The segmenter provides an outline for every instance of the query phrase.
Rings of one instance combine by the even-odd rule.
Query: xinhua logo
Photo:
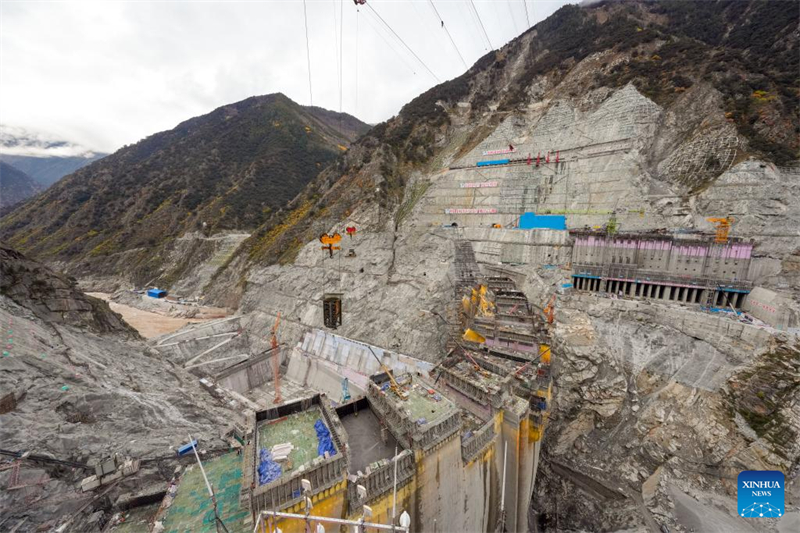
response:
[[[781,517],[784,511],[784,473],[777,471],[742,471],[738,477],[738,486],[737,490],[739,514],[743,517],[753,518],[768,517]]]

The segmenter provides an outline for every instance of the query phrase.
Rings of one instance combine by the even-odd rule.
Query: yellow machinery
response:
[[[727,217],[715,217],[707,218],[707,221],[715,225],[716,231],[716,235],[715,242],[723,244],[728,242],[729,234],[734,218],[729,216]]]
[[[322,249],[329,251],[330,256],[332,259],[334,250],[341,250],[340,246],[335,246],[340,242],[342,238],[340,234],[337,232],[332,235],[328,235],[327,233],[322,234],[319,238],[320,242],[323,244]]]
[[[382,370],[386,373],[389,378],[390,382],[390,387],[395,394],[403,400],[408,400],[408,393],[402,390],[399,385],[396,381],[391,370],[382,363],[382,362],[374,352],[370,346],[367,346],[369,350],[378,362]]]
[[[462,338],[466,341],[474,342],[479,343],[485,343],[486,339],[481,335],[477,332],[473,330],[468,328],[464,333]]]

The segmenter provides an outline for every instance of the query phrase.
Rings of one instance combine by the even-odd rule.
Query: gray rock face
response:
[[[75,281],[54,272],[40,263],[28,259],[23,255],[10,248],[0,247],[0,292],[18,304],[32,311],[40,318],[49,322],[84,327],[96,332],[115,332],[136,336],[135,331],[123,321],[119,315],[111,311],[106,303],[86,295],[78,289]]]
[[[149,460],[135,479],[125,479],[108,494],[112,502],[123,493],[152,484],[163,486],[175,465],[169,465],[177,447],[187,441],[189,433],[200,440],[202,449],[228,448],[219,437],[236,417],[236,410],[209,395],[199,384],[198,378],[171,363],[143,342],[107,305],[76,290],[71,283],[40,265],[4,248],[2,252],[2,294],[0,298],[0,326],[3,336],[3,351],[0,360],[0,398],[12,393],[16,405],[0,416],[0,441],[4,450],[25,451],[92,466],[116,453]],[[31,462],[22,463],[20,481],[26,488],[0,492],[0,507],[12,526],[25,519],[25,532],[47,524],[51,526],[89,502],[95,494],[76,491],[76,483],[90,473],[82,470],[50,466],[39,468]],[[0,471],[0,485],[7,487],[12,470]]]
[[[330,260],[317,241],[305,244],[294,264],[251,270],[240,309],[245,328],[266,330],[279,310],[286,321],[281,340],[294,344],[309,326],[322,327],[322,294],[342,292],[344,317],[339,333],[434,362],[440,356],[449,331],[443,317],[452,298],[454,240],[470,239],[483,270],[513,276],[534,304],[545,301],[569,277],[570,246],[562,232],[535,231],[532,236],[511,228],[523,211],[565,213],[568,228],[604,225],[615,210],[622,230],[713,231],[707,217],[732,215],[737,221],[732,234],[757,242],[751,273],[755,283],[782,291],[787,298],[797,299],[796,251],[800,245],[800,182],[795,171],[754,160],[738,160],[742,144],[718,110],[719,94],[699,86],[668,109],[661,109],[630,86],[616,92],[600,91],[578,105],[569,100],[545,100],[505,119],[461,158],[454,155],[476,125],[454,123],[439,162],[467,168],[433,169],[413,175],[394,225],[376,205],[366,204],[328,232],[356,224],[360,230],[354,240],[342,239],[343,252]],[[800,456],[795,448],[779,441],[777,435],[797,434],[797,408],[777,409],[781,427],[759,427],[740,389],[734,387],[774,352],[775,343],[792,344],[791,338],[682,306],[580,296],[559,297],[553,343],[559,371],[554,396],[556,411],[545,437],[543,463],[533,505],[544,525],[569,529],[610,530],[668,527],[681,532],[697,526],[695,511],[711,505],[726,510],[701,518],[700,529],[736,523],[735,488],[730,482],[741,469],[768,467],[787,470]],[[552,152],[550,164],[474,168],[486,152],[512,143],[519,154]],[[782,400],[792,407],[798,403],[797,388]],[[705,115],[685,121],[701,108]],[[449,212],[445,209],[471,209],[477,212]],[[697,154],[714,154],[714,162]],[[560,164],[551,161],[557,150]],[[345,257],[351,247],[357,256]]]

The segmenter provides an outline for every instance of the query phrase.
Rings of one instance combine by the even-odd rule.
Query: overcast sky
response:
[[[153,133],[173,128],[181,121],[253,95],[282,92],[300,104],[310,104],[303,0],[269,1],[113,1],[53,2],[0,0],[0,123],[60,137],[108,153]],[[368,0],[369,5],[356,8],[352,0],[306,0],[314,104],[339,111],[339,34],[343,26],[342,75],[342,109],[372,124],[390,118],[409,100],[437,83],[460,75],[466,70],[428,0]],[[498,48],[527,28],[526,12],[532,26],[569,1],[565,0],[473,0],[493,48]],[[468,0],[432,0],[467,65],[471,65],[490,49]],[[380,16],[428,67],[423,66],[376,16]]]

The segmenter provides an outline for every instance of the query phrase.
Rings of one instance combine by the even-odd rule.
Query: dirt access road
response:
[[[110,301],[110,294],[97,292],[89,292],[88,295],[101,299],[109,303],[111,310],[121,315],[125,321],[138,331],[142,336],[148,339],[176,331],[188,323],[199,323],[214,319],[212,318],[179,318],[166,316],[156,313],[142,310],[126,305]]]

